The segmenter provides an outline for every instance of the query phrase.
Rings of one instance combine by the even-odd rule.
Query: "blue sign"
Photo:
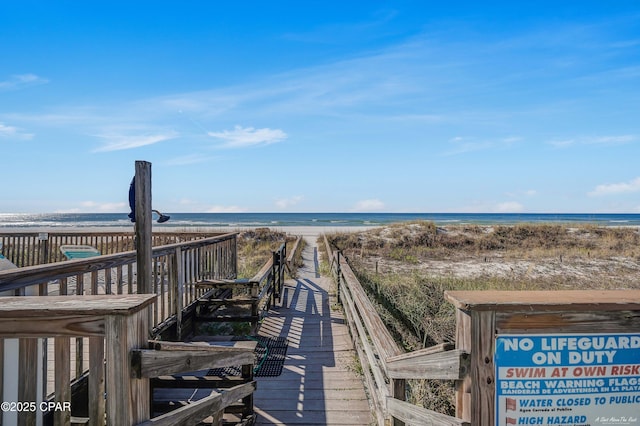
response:
[[[581,426],[618,425],[640,425],[640,334],[630,334],[499,335],[496,339],[494,360],[496,383],[495,393],[496,425],[558,425]]]

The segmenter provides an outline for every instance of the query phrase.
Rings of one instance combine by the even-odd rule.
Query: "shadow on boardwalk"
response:
[[[283,289],[281,302],[272,308],[260,329],[260,335],[267,337],[285,337],[289,343],[287,354],[282,374],[277,377],[259,377],[254,402],[259,425],[367,425],[373,423],[361,377],[355,372],[356,358],[342,312],[331,308],[332,301],[329,296],[330,280],[319,276],[317,266],[317,249],[314,241],[307,240],[308,245],[303,253],[304,267],[299,270],[299,278],[286,283]]]

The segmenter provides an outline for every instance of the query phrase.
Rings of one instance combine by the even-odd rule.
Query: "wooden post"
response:
[[[486,425],[495,424],[495,379],[493,359],[495,332],[495,311],[471,311],[471,336],[472,344],[470,374],[472,383],[471,399],[472,425]]]
[[[105,418],[105,400],[104,396],[105,388],[104,342],[104,337],[89,337],[89,360],[90,365],[89,376],[89,417],[91,426],[103,426]],[[72,400],[69,397],[68,401]]]
[[[107,425],[132,425],[150,419],[150,404],[149,395],[150,389],[149,378],[134,378],[132,370],[130,355],[131,349],[145,347],[148,336],[148,309],[144,309],[129,316],[119,315],[106,316],[105,332],[107,339],[106,351],[107,367],[106,385],[108,402],[107,407]]]
[[[406,399],[406,379],[391,379],[391,396],[394,398],[404,402]],[[404,422],[394,417],[393,422],[393,426],[404,426],[405,424]]]
[[[254,394],[252,393],[242,399],[243,403],[243,417],[246,418],[254,414]],[[253,372],[254,364],[244,364],[241,368],[243,383],[249,383],[253,381]],[[224,410],[220,411],[223,412]]]
[[[151,163],[143,161],[136,161],[135,166],[135,226],[137,258],[137,294],[144,294],[149,293],[151,289],[152,271],[152,206],[151,183]]]
[[[341,294],[340,296],[341,288],[341,265],[340,263],[341,251],[338,250],[336,253],[336,293],[337,303],[341,303]]]
[[[277,253],[275,250],[272,254],[272,267],[271,271],[272,271],[271,275],[272,275],[273,285],[271,297],[271,306],[275,306],[276,302],[277,294],[279,290],[278,285],[279,287],[279,274],[278,267],[277,263],[278,263]]]
[[[49,253],[48,246],[48,233],[40,233],[38,238],[39,238],[40,245],[39,258],[38,264],[42,264],[49,263],[48,258]]]
[[[62,403],[71,401],[70,370],[70,337],[56,337],[54,345],[55,355],[55,402]],[[54,424],[59,425],[66,425],[70,423],[71,412],[68,410],[58,410],[54,412]]]
[[[252,303],[251,304],[251,314],[252,318],[251,325],[251,335],[255,336],[258,334],[259,314],[259,305],[258,307],[259,302],[258,298],[259,288],[259,282],[251,281],[250,284],[250,295]]]
[[[184,293],[184,285],[185,281],[184,272],[184,263],[182,254],[182,250],[178,247],[175,251],[176,272],[175,293],[176,330],[177,340],[182,340],[182,312]]]
[[[38,401],[38,383],[36,371],[38,371],[38,339],[34,338],[21,338],[19,341],[20,354],[19,365],[19,378],[18,401]],[[36,411],[31,412],[30,411],[18,412],[18,426],[35,426],[37,415]]]
[[[152,292],[152,272],[153,268],[152,255],[152,203],[151,180],[151,163],[143,161],[136,161],[135,166],[135,230],[137,258],[137,294],[148,294]],[[152,320],[152,311],[148,310],[147,315],[149,316],[147,323],[151,328]]]
[[[471,423],[471,387],[472,389],[471,375],[467,375],[464,379],[455,381],[456,394],[455,392],[456,408],[456,417]],[[471,340],[471,317],[468,311],[456,309],[456,349],[464,350],[470,353],[472,349]]]

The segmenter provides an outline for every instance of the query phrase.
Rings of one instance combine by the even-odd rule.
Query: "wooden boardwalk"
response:
[[[283,288],[281,302],[272,308],[260,329],[260,335],[267,337],[285,337],[289,343],[287,354],[282,374],[277,377],[258,377],[254,403],[259,425],[367,425],[374,424],[361,376],[356,372],[359,366],[342,312],[331,308],[336,300],[330,289],[333,284],[329,278],[321,277],[318,272],[317,245],[314,238],[306,238],[307,245],[303,253],[304,267],[300,268],[297,280],[289,280]]]

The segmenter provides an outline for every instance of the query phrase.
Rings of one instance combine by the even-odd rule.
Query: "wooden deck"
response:
[[[257,390],[254,397],[255,410],[258,416],[257,425],[369,425],[374,423],[361,376],[356,372],[359,365],[342,312],[334,308],[335,298],[331,288],[333,284],[329,278],[319,276],[317,269],[317,245],[314,239],[306,238],[307,246],[303,253],[304,267],[299,269],[299,278],[287,281],[283,289],[281,302],[272,308],[260,329],[260,335],[268,337],[285,337],[289,343],[287,354],[282,374],[277,377],[257,377]]]

